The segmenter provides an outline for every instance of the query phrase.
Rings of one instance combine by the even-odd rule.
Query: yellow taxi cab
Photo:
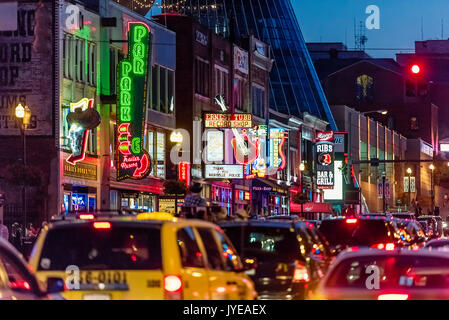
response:
[[[64,220],[51,223],[44,228],[36,242],[30,257],[30,264],[39,280],[50,285],[50,281],[63,279],[67,290],[61,294],[67,299],[82,300],[173,299],[204,300],[211,299],[224,300],[229,299],[234,300],[255,299],[257,294],[253,283],[247,275],[233,245],[221,229],[216,225],[205,221],[189,219],[179,219],[165,213],[145,213],[132,217],[105,217],[86,215],[74,220]]]

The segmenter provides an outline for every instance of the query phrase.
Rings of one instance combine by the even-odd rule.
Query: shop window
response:
[[[367,75],[362,75],[356,78],[357,97],[356,95],[357,99],[362,102],[371,102],[373,99],[373,93],[374,83],[373,78]]]
[[[413,116],[414,117],[410,117],[410,130],[419,130],[419,125],[417,117]]]
[[[206,61],[197,57],[195,61],[196,80],[195,85],[195,91],[196,93],[209,98],[209,62]]]
[[[156,157],[157,163],[157,176],[160,178],[165,178],[165,160],[166,156],[165,151],[165,133],[159,132],[157,132],[157,153]]]

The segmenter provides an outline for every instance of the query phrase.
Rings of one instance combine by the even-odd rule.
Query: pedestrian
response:
[[[200,194],[202,190],[202,187],[200,183],[194,183],[189,189],[190,192],[186,195],[183,206],[188,207],[203,207],[207,206],[207,204],[204,198],[202,198]]]
[[[220,209],[219,211],[215,213],[215,217],[214,221],[215,223],[219,223],[225,221],[230,220],[228,215],[227,210],[225,207],[220,207]]]
[[[234,220],[239,221],[246,221],[248,220],[248,216],[247,212],[243,209],[240,208],[236,210],[236,214],[234,218]]]
[[[18,222],[14,222],[11,228],[11,241],[10,241],[18,251],[22,252],[22,230],[20,225]]]
[[[0,238],[5,239],[3,240],[9,241],[9,231],[6,225],[3,224],[3,220],[0,220]]]

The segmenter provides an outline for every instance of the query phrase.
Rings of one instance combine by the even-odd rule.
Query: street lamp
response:
[[[434,212],[434,179],[434,173],[435,167],[432,163],[429,167],[431,171],[431,211]]]
[[[26,106],[24,107],[20,102],[15,109],[15,115],[19,123],[18,124],[21,132],[23,148],[23,154],[22,161],[25,170],[26,164],[26,130],[30,122],[31,114],[31,110]],[[26,211],[27,213],[26,200],[26,184],[23,180],[23,190],[22,194],[23,208],[23,213],[25,225],[24,224],[25,231],[27,224],[27,216]]]
[[[301,177],[301,182],[300,180],[301,186],[301,191],[302,193],[303,185],[303,173],[305,170],[305,166],[304,162],[301,162],[299,166]],[[303,202],[301,202],[301,218],[303,215]]]
[[[411,198],[410,194],[411,192],[411,177],[412,169],[410,168],[407,169],[408,176],[409,180],[408,178],[408,202],[407,207],[410,206]]]

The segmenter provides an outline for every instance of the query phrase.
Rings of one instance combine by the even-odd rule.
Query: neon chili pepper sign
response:
[[[151,162],[148,152],[143,149],[144,128],[145,118],[145,111],[147,103],[148,62],[150,58],[151,50],[151,39],[152,37],[150,29],[147,25],[141,22],[130,22],[128,25],[128,46],[129,50],[127,58],[119,63],[118,70],[117,84],[118,95],[117,108],[118,112],[117,123],[117,152],[118,156],[117,177],[117,182],[128,178],[137,180],[145,178],[150,171]]]

